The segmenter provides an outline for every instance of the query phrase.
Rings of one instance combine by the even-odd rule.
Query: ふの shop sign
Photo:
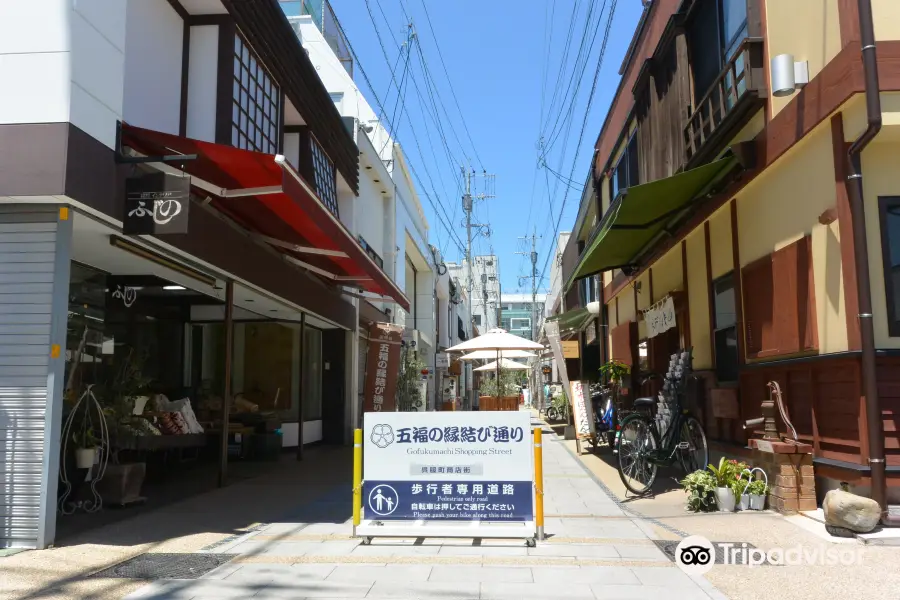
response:
[[[365,413],[364,418],[364,470],[363,505],[367,519],[383,520],[506,521],[533,521],[533,459],[530,415],[525,412],[498,412],[463,413]]]

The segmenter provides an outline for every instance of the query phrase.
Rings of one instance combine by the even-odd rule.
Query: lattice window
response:
[[[314,182],[318,196],[324,205],[336,216],[338,216],[338,207],[336,185],[336,172],[334,164],[317,141],[313,135],[309,135],[310,151]]]
[[[272,154],[277,153],[279,149],[280,91],[248,45],[242,39],[240,35],[236,35],[234,57],[232,138],[232,145],[239,148]]]

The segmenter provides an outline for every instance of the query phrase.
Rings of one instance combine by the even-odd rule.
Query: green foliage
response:
[[[421,400],[420,384],[421,376],[421,371],[427,367],[416,351],[405,346],[402,353],[401,368],[398,379],[397,386],[397,400],[399,411],[412,411],[417,410],[416,402]]]
[[[601,376],[606,378],[610,383],[621,384],[625,375],[627,375],[630,371],[630,367],[622,362],[613,359],[602,365],[599,369]]]
[[[498,387],[496,378],[485,379],[482,383],[480,389],[481,395],[488,396],[517,396],[519,392],[519,386],[522,379],[521,373],[514,370],[504,369],[500,369],[500,390],[498,395]]]
[[[767,485],[764,480],[759,479],[755,479],[750,483],[748,488],[747,493],[753,495],[765,495],[768,489]]]
[[[715,492],[717,485],[716,477],[709,471],[705,470],[698,470],[689,474],[680,482],[684,490],[688,494],[687,509],[694,512],[709,511],[715,509],[716,505]]]
[[[86,426],[85,428],[78,430],[72,432],[72,440],[75,445],[76,449],[80,448],[87,449],[94,448],[98,445],[98,441],[92,429]]]
[[[740,481],[742,472],[748,468],[747,463],[727,459],[722,456],[717,467],[711,464],[707,467],[715,479],[718,487],[728,487],[735,489],[736,482]],[[736,495],[739,495],[743,488],[737,488]],[[740,485],[747,485],[745,482]]]

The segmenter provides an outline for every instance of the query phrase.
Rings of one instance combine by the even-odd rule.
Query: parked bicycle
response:
[[[685,400],[687,383],[691,378],[691,350],[672,355],[659,398],[636,398],[634,404],[635,412],[623,418],[618,442],[618,472],[623,483],[630,492],[637,495],[644,495],[649,491],[656,478],[659,467],[668,467],[677,463],[688,473],[705,468],[708,463],[708,449],[706,436],[700,421],[687,411]],[[653,405],[657,404],[656,417],[651,416]]]
[[[551,399],[550,405],[547,409],[547,418],[551,421],[563,421],[568,422],[569,410],[568,400],[564,394],[562,395],[556,396]]]

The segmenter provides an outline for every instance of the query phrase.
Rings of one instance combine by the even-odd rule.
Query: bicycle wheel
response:
[[[639,415],[635,415],[624,420],[621,427],[618,445],[617,459],[619,476],[628,490],[637,495],[643,495],[647,493],[655,480],[659,466],[651,461],[651,454],[656,452],[659,446],[659,441],[649,419]]]
[[[678,449],[680,462],[686,473],[691,473],[697,470],[705,469],[709,462],[707,440],[703,428],[698,419],[692,416],[689,416],[682,422],[680,434],[680,442],[689,444],[687,449]]]
[[[558,410],[554,407],[549,407],[547,411],[547,416],[550,421],[558,421],[559,419],[559,415]]]

